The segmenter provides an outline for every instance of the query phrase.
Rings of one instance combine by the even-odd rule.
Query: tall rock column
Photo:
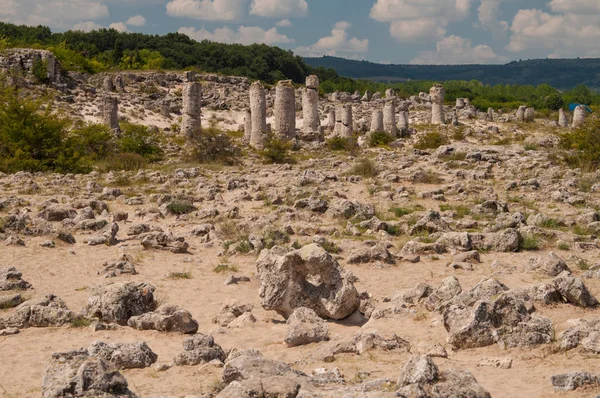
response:
[[[402,137],[406,137],[408,136],[409,126],[409,115],[408,111],[400,111],[399,113],[398,124],[398,128],[399,136]]]
[[[329,131],[333,131],[335,129],[336,119],[336,113],[335,109],[330,109],[328,112],[327,120],[327,124],[326,127]]]
[[[445,124],[444,103],[445,91],[444,87],[440,85],[436,85],[430,89],[430,97],[432,104],[431,124]]]
[[[112,131],[118,134],[121,132],[118,121],[118,103],[117,98],[106,96],[103,100],[103,123],[107,125]]]
[[[196,80],[196,74],[193,72],[186,72],[187,83],[184,86],[182,95],[183,99],[183,115],[181,129],[187,139],[192,139],[200,133],[201,129],[201,85]]]
[[[267,125],[266,116],[267,108],[264,87],[260,81],[255,81],[250,87],[250,101],[251,123],[250,145],[256,149],[263,149],[265,138],[265,134],[267,131]]]
[[[523,105],[521,107],[520,105],[516,112],[516,118],[518,122],[524,122],[525,120],[525,114],[527,107]]]
[[[384,131],[384,123],[383,114],[382,110],[378,109],[374,109],[376,110],[373,110],[371,122],[370,132],[380,132]]]
[[[569,127],[569,121],[567,116],[563,108],[560,108],[559,111],[559,118],[558,123],[559,127],[563,127],[564,128]]]
[[[287,140],[291,140],[295,138],[296,118],[295,90],[290,79],[283,81],[279,81],[276,88],[274,131],[281,139]]]
[[[391,96],[392,97],[386,97],[386,102],[383,109],[383,122],[384,132],[395,138],[397,136],[396,115],[396,101],[395,97]]]
[[[303,113],[303,131],[305,138],[310,140],[319,139],[321,134],[320,133],[319,102],[319,78],[315,75],[311,75],[306,78],[306,86],[302,93]]]
[[[334,131],[334,135],[339,137],[348,138],[352,136],[353,132],[353,122],[352,105],[339,105],[336,109],[335,116],[336,114],[336,121]]]
[[[575,108],[573,117],[572,128],[576,128],[582,125],[585,121],[586,117],[586,113],[587,111],[585,106],[581,105],[580,105]]]
[[[251,112],[248,108],[245,113],[244,124],[244,135],[242,139],[243,144],[248,145],[249,145],[251,137],[252,129],[252,123]]]

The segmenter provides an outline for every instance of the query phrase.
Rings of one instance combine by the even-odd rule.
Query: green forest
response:
[[[559,90],[547,82],[531,85],[533,78],[524,79],[527,84],[508,83],[488,84],[489,76],[480,72],[469,73],[470,67],[502,69],[512,66],[459,66],[445,67],[462,73],[455,73],[456,79],[447,79],[437,66],[410,66],[417,78],[411,80],[388,83],[342,76],[348,74],[348,64],[357,78],[368,74],[367,69],[377,64],[327,57],[316,59],[330,64],[318,66],[310,66],[305,59],[294,55],[292,51],[262,44],[249,45],[225,44],[207,41],[197,42],[182,34],[151,35],[136,33],[123,33],[108,28],[90,32],[72,31],[55,33],[45,26],[31,27],[0,23],[0,49],[24,47],[50,49],[61,62],[64,72],[73,71],[84,72],[92,74],[111,70],[172,70],[195,69],[205,72],[248,77],[253,80],[261,80],[268,84],[275,84],[278,80],[289,79],[300,86],[307,76],[314,73],[320,77],[322,94],[337,91],[349,92],[370,90],[383,92],[386,88],[393,87],[402,98],[428,91],[434,83],[443,81],[446,91],[446,102],[453,103],[457,97],[470,97],[473,105],[485,111],[488,107],[514,109],[523,104],[540,109],[555,110],[574,102],[590,105],[600,105],[600,94],[583,84],[573,84],[570,88]],[[598,69],[597,60],[563,60],[571,63],[596,65],[596,78]],[[567,74],[564,69],[558,68],[555,73],[586,81],[581,74]],[[541,65],[533,65],[529,74],[543,74]]]

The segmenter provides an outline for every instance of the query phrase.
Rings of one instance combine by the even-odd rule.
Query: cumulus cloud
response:
[[[237,43],[247,45],[257,43],[262,43],[270,45],[275,44],[290,43],[294,41],[285,35],[278,32],[276,28],[272,28],[267,30],[257,26],[248,27],[246,26],[240,26],[236,31],[228,27],[218,28],[213,31],[209,31],[205,29],[196,29],[192,27],[181,27],[178,32],[184,34],[193,39],[198,41],[207,40],[224,43]]]
[[[501,0],[482,0],[480,5],[478,8],[478,17],[481,27],[490,31],[495,38],[498,39],[505,37],[509,27],[508,22],[499,19]]]
[[[178,17],[186,17],[200,20],[217,21],[232,21],[241,19],[245,12],[246,6],[246,0],[172,0],[167,3],[166,9],[169,16]]]
[[[116,30],[120,32],[127,32],[128,30],[127,26],[122,22],[114,22],[116,23],[111,23],[109,26],[110,29],[112,29]]]
[[[18,24],[35,25],[45,25],[57,29],[66,29],[72,26],[76,22],[88,20],[94,20],[106,17],[109,15],[108,7],[100,1],[96,0],[0,0],[0,20],[6,22]]]
[[[390,35],[402,42],[415,42],[429,40],[434,40],[443,36],[446,32],[447,25],[451,22],[463,20],[469,16],[471,5],[471,0],[377,0],[370,11],[370,18],[382,22],[390,22]]]
[[[145,25],[146,24],[146,20],[143,16],[139,15],[137,15],[129,18],[125,23],[125,24],[129,26],[133,26],[140,27]]]
[[[596,0],[552,0],[549,4],[550,9],[554,12],[562,13],[579,14],[584,14],[593,13],[600,14],[600,1]]]
[[[335,56],[339,55],[350,56],[358,56],[368,51],[369,39],[362,40],[355,37],[350,38],[347,31],[351,26],[350,22],[340,21],[333,28],[330,36],[320,38],[316,43],[311,46],[304,46],[296,48],[295,52],[300,55],[311,56],[319,56],[326,55]]]
[[[506,49],[512,52],[538,51],[545,48],[547,56],[552,58],[581,56],[588,57],[600,57],[600,49],[598,45],[600,38],[600,26],[597,22],[600,18],[600,12],[584,14],[573,13],[559,14],[550,14],[537,9],[520,10],[515,16],[510,27],[511,34],[510,41]],[[560,7],[562,2],[553,0],[554,8]],[[583,6],[584,1],[580,0],[573,3]]]
[[[277,22],[276,25],[278,27],[289,27],[293,26],[292,22],[287,19],[283,19],[283,20]]]
[[[86,22],[81,22],[74,25],[71,29],[71,30],[78,31],[89,32],[94,30],[98,30],[103,28],[105,27],[92,21],[88,21]]]
[[[302,17],[308,15],[308,5],[306,0],[252,0],[250,8],[250,14],[265,17]]]
[[[411,61],[411,64],[434,64],[438,65],[449,64],[478,64],[501,63],[508,61],[506,57],[497,55],[492,48],[487,45],[481,45],[473,46],[472,41],[462,37],[454,35],[445,37],[437,42],[436,51],[426,51],[421,53]]]

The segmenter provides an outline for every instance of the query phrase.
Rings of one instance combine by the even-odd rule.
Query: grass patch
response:
[[[186,271],[182,272],[170,272],[167,277],[170,279],[176,280],[185,279],[187,280],[192,279],[192,272],[190,271]]]
[[[551,229],[555,229],[559,227],[559,224],[557,220],[550,218],[546,219],[544,219],[540,225],[541,227]]]
[[[414,212],[418,210],[414,208],[400,207],[393,207],[388,210],[392,213],[395,214],[396,217],[400,218],[400,217],[414,213]]]
[[[443,145],[449,144],[449,139],[444,135],[438,132],[429,132],[424,135],[420,137],[416,144],[414,146],[415,148],[423,150],[428,149],[436,149]]]
[[[239,269],[236,265],[232,265],[227,263],[221,263],[213,268],[213,272],[218,274],[220,273],[233,272],[237,272],[240,270]]]
[[[392,136],[384,132],[372,132],[370,138],[369,143],[370,147],[385,147],[389,146],[389,144],[395,140]]]
[[[329,253],[332,254],[336,254],[340,252],[341,252],[341,248],[336,244],[333,242],[327,241],[322,244],[321,243],[321,247]]]
[[[466,159],[467,153],[465,152],[454,152],[450,154],[443,156],[440,157],[440,160],[447,162],[456,161],[463,161]]]
[[[88,327],[91,325],[92,321],[86,318],[82,317],[77,317],[72,320],[69,327],[75,328],[79,328]]]
[[[463,205],[459,205],[455,206],[444,204],[442,204],[438,207],[440,207],[440,211],[444,212],[445,211],[452,211],[455,213],[455,217],[459,219],[462,219],[471,214],[471,211],[469,207]]]
[[[525,144],[524,146],[524,150],[527,151],[534,151],[538,150],[538,149],[537,145],[533,144]]]
[[[557,248],[560,250],[566,251],[570,250],[570,245],[566,242],[560,242],[559,244],[558,242]]]
[[[525,251],[534,251],[539,250],[541,241],[539,237],[535,235],[524,235],[523,238],[522,249]]]
[[[590,266],[588,262],[584,259],[578,259],[576,263],[577,266],[580,270],[585,271],[589,270],[590,268]]]
[[[190,202],[182,200],[176,200],[167,205],[167,208],[171,214],[182,215],[189,214],[198,209]]]
[[[376,167],[373,161],[367,158],[362,158],[345,174],[350,176],[355,175],[361,176],[367,178],[372,178],[376,176],[378,172]]]

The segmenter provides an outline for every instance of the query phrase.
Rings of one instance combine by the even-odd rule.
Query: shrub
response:
[[[167,209],[173,214],[180,215],[189,214],[198,209],[193,206],[191,202],[183,200],[175,200],[167,205]]]
[[[564,158],[569,166],[594,170],[598,169],[600,162],[600,116],[594,115],[587,120],[583,125],[561,136],[561,144],[566,149],[574,150],[576,154]]]
[[[232,165],[238,162],[238,157],[241,156],[241,151],[237,146],[233,144],[231,138],[228,134],[220,132],[216,127],[212,126],[199,132],[191,141],[193,148],[192,156],[194,160],[203,163],[217,163],[227,165]]]
[[[346,144],[346,140],[348,139],[339,136],[335,136],[327,140],[327,144],[328,148],[332,151],[340,151],[345,150]]]
[[[372,178],[376,176],[378,172],[374,162],[367,158],[362,158],[345,174],[350,175],[358,175],[367,178]]]
[[[292,162],[289,152],[292,147],[291,143],[287,142],[276,137],[272,133],[268,133],[266,138],[264,148],[258,153],[264,158],[266,163],[275,164],[279,164],[288,163]]]
[[[394,141],[394,138],[390,135],[384,132],[373,132],[370,137],[369,144],[372,147],[388,146],[390,143]]]
[[[540,241],[539,237],[538,237],[534,235],[525,235],[524,237],[523,235],[522,249],[526,251],[534,251],[539,249]]]
[[[420,137],[418,141],[414,146],[415,148],[423,150],[426,149],[436,149],[443,145],[447,145],[449,142],[448,138],[444,135],[438,132],[429,132],[424,135]]]
[[[192,279],[192,275],[191,271],[186,271],[182,272],[170,272],[167,277],[174,280],[184,279],[189,280],[187,279]]]
[[[122,152],[127,153],[134,153],[142,156],[151,162],[160,161],[163,157],[163,152],[159,145],[158,135],[150,130],[147,126],[132,124],[124,124],[122,133],[117,142],[118,149]]]
[[[136,171],[142,169],[147,166],[148,160],[142,156],[138,154],[134,153],[118,153],[113,155],[112,155],[97,164],[99,171],[103,172],[114,171]]]

